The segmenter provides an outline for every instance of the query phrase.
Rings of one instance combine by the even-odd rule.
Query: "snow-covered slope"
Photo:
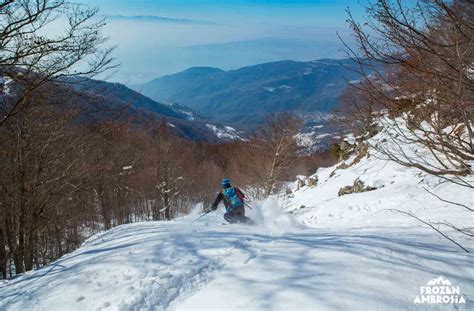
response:
[[[301,176],[291,187],[294,193],[286,198],[286,210],[290,212],[302,223],[311,227],[324,228],[356,228],[380,227],[389,228],[394,226],[401,227],[419,225],[418,221],[394,210],[412,214],[426,221],[437,222],[445,221],[460,227],[474,228],[474,214],[461,206],[447,203],[446,201],[458,203],[472,208],[474,204],[474,194],[469,187],[459,186],[443,178],[427,174],[417,169],[404,167],[394,162],[385,160],[385,156],[372,148],[359,148],[362,152],[355,153],[347,160],[328,168],[321,168],[314,175],[307,177]],[[381,133],[362,144],[370,146],[382,143],[390,148],[388,135]],[[354,187],[355,183],[359,183],[358,187],[370,191],[340,195],[341,188],[348,186]],[[462,177],[467,182],[474,186],[474,175]],[[416,148],[420,153],[413,156],[429,158],[430,154],[423,155],[420,148]],[[352,144],[357,144],[352,136],[345,140]]]
[[[238,131],[232,127],[228,126],[219,126],[221,127],[211,124],[206,124],[206,127],[212,131],[219,139],[230,141],[235,140],[244,140],[246,139],[242,138],[243,133]]]
[[[466,227],[473,227],[473,218],[460,207],[444,203],[425,191],[423,187],[448,200],[473,205],[473,194],[463,188],[377,158],[371,149],[368,155],[351,165],[356,155],[345,162],[350,167],[335,169],[340,165],[320,170],[304,183],[295,184],[292,195],[252,203],[254,208],[247,211],[257,225],[222,225],[222,209],[196,220],[197,214],[168,222],[152,222],[123,225],[91,238],[79,249],[47,267],[0,284],[0,310],[264,310],[474,310],[474,257],[411,218],[387,210],[411,211],[423,219],[433,221],[444,220]],[[415,298],[429,281],[445,279],[458,287],[465,304],[414,304]],[[340,188],[353,184],[357,178],[376,190],[337,196]],[[456,239],[473,252],[473,243],[461,235],[455,235]]]

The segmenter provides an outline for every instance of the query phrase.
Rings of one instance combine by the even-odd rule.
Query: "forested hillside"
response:
[[[228,124],[241,125],[254,125],[263,122],[268,113],[291,111],[303,113],[314,112],[329,112],[338,106],[338,98],[348,84],[357,82],[361,77],[357,63],[349,59],[341,60],[323,59],[310,62],[283,61],[250,66],[235,70],[225,71],[219,69],[202,67],[192,68],[176,74],[158,78],[142,85],[134,85],[132,88],[158,101],[176,102]]]

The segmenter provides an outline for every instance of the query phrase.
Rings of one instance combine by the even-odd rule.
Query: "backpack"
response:
[[[227,203],[228,203],[226,207],[227,207],[228,211],[232,211],[239,207],[243,205],[243,201],[236,188],[234,187],[230,187],[223,190],[223,193]]]

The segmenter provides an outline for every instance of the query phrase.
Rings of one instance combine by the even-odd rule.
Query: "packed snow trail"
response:
[[[425,310],[455,308],[451,306],[415,305],[413,301],[421,285],[440,275],[459,285],[467,301],[460,309],[473,308],[473,282],[474,267],[472,256],[463,253],[447,242],[420,228],[332,230],[319,230],[299,226],[278,208],[271,208],[274,201],[269,200],[264,209],[258,207],[252,212],[258,226],[239,225],[221,226],[222,210],[195,221],[195,215],[168,222],[152,222],[123,225],[89,239],[81,248],[46,267],[19,277],[2,285],[0,289],[0,310],[223,310],[234,309],[257,310]]]

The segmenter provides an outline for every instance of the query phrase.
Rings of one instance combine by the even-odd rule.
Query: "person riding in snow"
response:
[[[223,201],[226,209],[226,213],[224,214],[224,218],[227,222],[232,223],[243,222],[247,222],[248,219],[245,215],[245,211],[244,204],[245,194],[241,190],[236,187],[232,187],[230,179],[224,178],[221,182],[221,186],[223,190],[218,194],[212,206],[212,210],[216,209],[221,201]]]

